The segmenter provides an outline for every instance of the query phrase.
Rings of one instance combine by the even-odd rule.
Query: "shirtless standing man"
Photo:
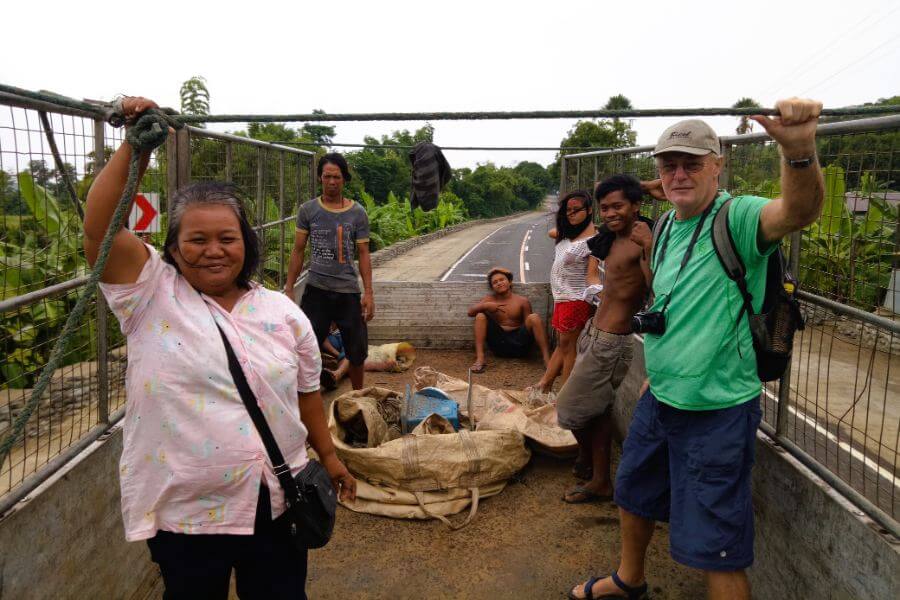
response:
[[[610,410],[618,388],[627,373],[633,354],[631,318],[643,307],[650,281],[649,254],[652,238],[651,228],[638,216],[643,193],[640,182],[631,176],[615,175],[601,182],[596,189],[595,196],[603,226],[598,234],[587,242],[591,251],[587,285],[599,283],[599,262],[605,260],[605,280],[598,308],[588,328],[583,331],[578,342],[578,357],[569,378],[559,392],[557,408],[560,426],[573,432],[579,444],[579,454],[573,470],[577,478],[589,480],[567,491],[563,499],[569,503],[611,500],[613,491],[610,470],[612,427]]]
[[[512,292],[512,272],[502,267],[495,267],[488,272],[487,279],[493,293],[487,295],[469,308],[468,315],[475,318],[474,328],[475,336],[476,358],[471,368],[472,372],[479,373],[484,371],[486,364],[484,356],[485,341],[494,354],[501,357],[514,358],[526,357],[530,351],[533,343],[537,343],[541,351],[545,366],[550,359],[546,332],[539,316],[533,312],[530,302],[527,298]]]

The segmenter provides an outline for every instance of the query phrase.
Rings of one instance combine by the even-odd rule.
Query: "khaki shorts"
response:
[[[595,328],[591,321],[580,335],[577,344],[578,353],[572,372],[557,396],[558,423],[562,428],[570,430],[583,429],[594,419],[606,413],[614,402],[617,389],[621,384],[629,368],[633,355],[633,343],[632,334],[611,334]]]

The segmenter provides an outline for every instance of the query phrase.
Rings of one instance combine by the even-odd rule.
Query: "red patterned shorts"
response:
[[[561,333],[581,330],[585,324],[592,316],[593,308],[589,303],[579,300],[573,301],[562,301],[555,304],[551,323],[554,329]]]

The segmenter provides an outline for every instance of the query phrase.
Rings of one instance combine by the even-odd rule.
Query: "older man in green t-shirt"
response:
[[[646,595],[644,560],[656,520],[670,521],[670,552],[676,561],[704,571],[710,598],[750,599],[749,584],[744,570],[753,563],[753,519],[750,479],[756,432],[760,419],[760,385],[747,317],[739,318],[743,304],[737,285],[728,278],[716,255],[710,233],[714,215],[730,195],[717,187],[723,163],[717,135],[703,120],[688,120],[675,124],[662,134],[654,151],[660,179],[644,186],[655,197],[671,201],[675,208],[674,217],[664,224],[654,249],[649,234],[643,243],[652,258],[654,303],[650,310],[664,313],[665,333],[645,333],[644,341],[649,387],[638,401],[616,476],[615,501],[621,510],[622,556],[618,569],[609,577],[595,578],[570,590],[573,598],[619,597],[640,599]],[[778,144],[782,157],[782,197],[772,200],[742,195],[733,199],[728,216],[729,230],[747,270],[746,278],[756,312],[760,310],[764,296],[767,260],[783,236],[811,224],[821,212],[825,187],[816,156],[815,131],[822,103],[794,98],[776,103],[780,118],[753,117]]]

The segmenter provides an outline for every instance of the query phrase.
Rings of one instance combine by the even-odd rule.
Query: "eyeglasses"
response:
[[[573,216],[577,214],[582,211],[586,211],[588,209],[585,207],[579,207],[581,208],[571,209],[567,209],[565,214],[567,215],[565,216]]]
[[[693,174],[698,173],[704,169],[706,165],[706,161],[701,160],[697,161],[687,161],[680,165],[678,163],[664,163],[659,166],[660,172],[665,175],[674,175],[676,172],[679,166],[681,166],[686,173]]]

